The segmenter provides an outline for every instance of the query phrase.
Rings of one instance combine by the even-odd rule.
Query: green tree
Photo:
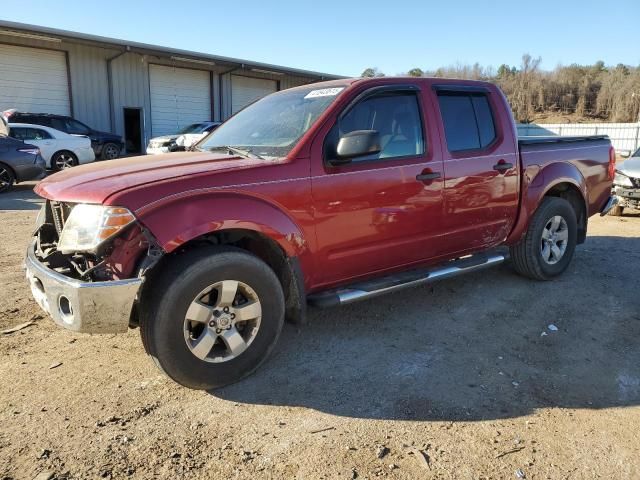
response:
[[[366,77],[370,78],[375,77],[383,77],[386,75],[376,67],[373,68],[368,68],[364,70],[360,76],[362,77]]]
[[[424,71],[421,69],[417,67],[416,68],[412,68],[412,69],[408,71],[408,75],[414,77],[420,77],[424,76]]]

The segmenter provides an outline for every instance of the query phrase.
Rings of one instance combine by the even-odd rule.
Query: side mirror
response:
[[[621,157],[626,158],[630,157],[631,153],[631,151],[620,151],[619,154]]]
[[[351,159],[367,155],[379,153],[381,150],[381,145],[379,132],[374,130],[357,130],[346,134],[340,138],[336,150],[337,161],[333,163],[340,164],[349,163]]]

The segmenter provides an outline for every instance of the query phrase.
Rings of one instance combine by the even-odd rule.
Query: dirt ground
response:
[[[0,330],[33,320],[34,325],[14,333],[0,335],[0,479],[93,478],[268,478],[341,479],[386,477],[396,479],[510,479],[611,479],[640,478],[640,281],[640,212],[620,218],[591,218],[588,242],[579,247],[569,271],[554,282],[540,283],[518,277],[507,266],[342,308],[310,311],[310,325],[299,328],[287,325],[273,357],[256,374],[236,385],[211,393],[186,390],[166,379],[146,356],[136,329],[122,336],[88,336],[63,331],[43,316],[31,298],[20,266],[39,204],[27,184],[0,198]]]

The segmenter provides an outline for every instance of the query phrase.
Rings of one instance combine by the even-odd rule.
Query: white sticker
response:
[[[337,87],[335,88],[329,88],[314,90],[308,93],[304,98],[305,99],[320,97],[327,96],[335,96],[342,91],[346,87]]]

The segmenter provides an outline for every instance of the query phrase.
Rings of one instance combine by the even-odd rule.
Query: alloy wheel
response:
[[[558,263],[563,257],[567,248],[568,242],[568,236],[569,232],[566,220],[561,215],[557,215],[549,219],[542,231],[540,251],[542,257],[545,263],[552,265]]]
[[[55,165],[58,170],[61,170],[73,167],[74,165],[74,157],[67,153],[61,153],[56,157],[55,161]]]
[[[226,280],[211,285],[199,293],[189,306],[185,315],[184,324],[184,339],[191,353],[201,360],[216,363],[224,362],[234,359],[244,352],[255,339],[260,327],[262,312],[261,304],[255,291],[247,284],[233,280]]]

